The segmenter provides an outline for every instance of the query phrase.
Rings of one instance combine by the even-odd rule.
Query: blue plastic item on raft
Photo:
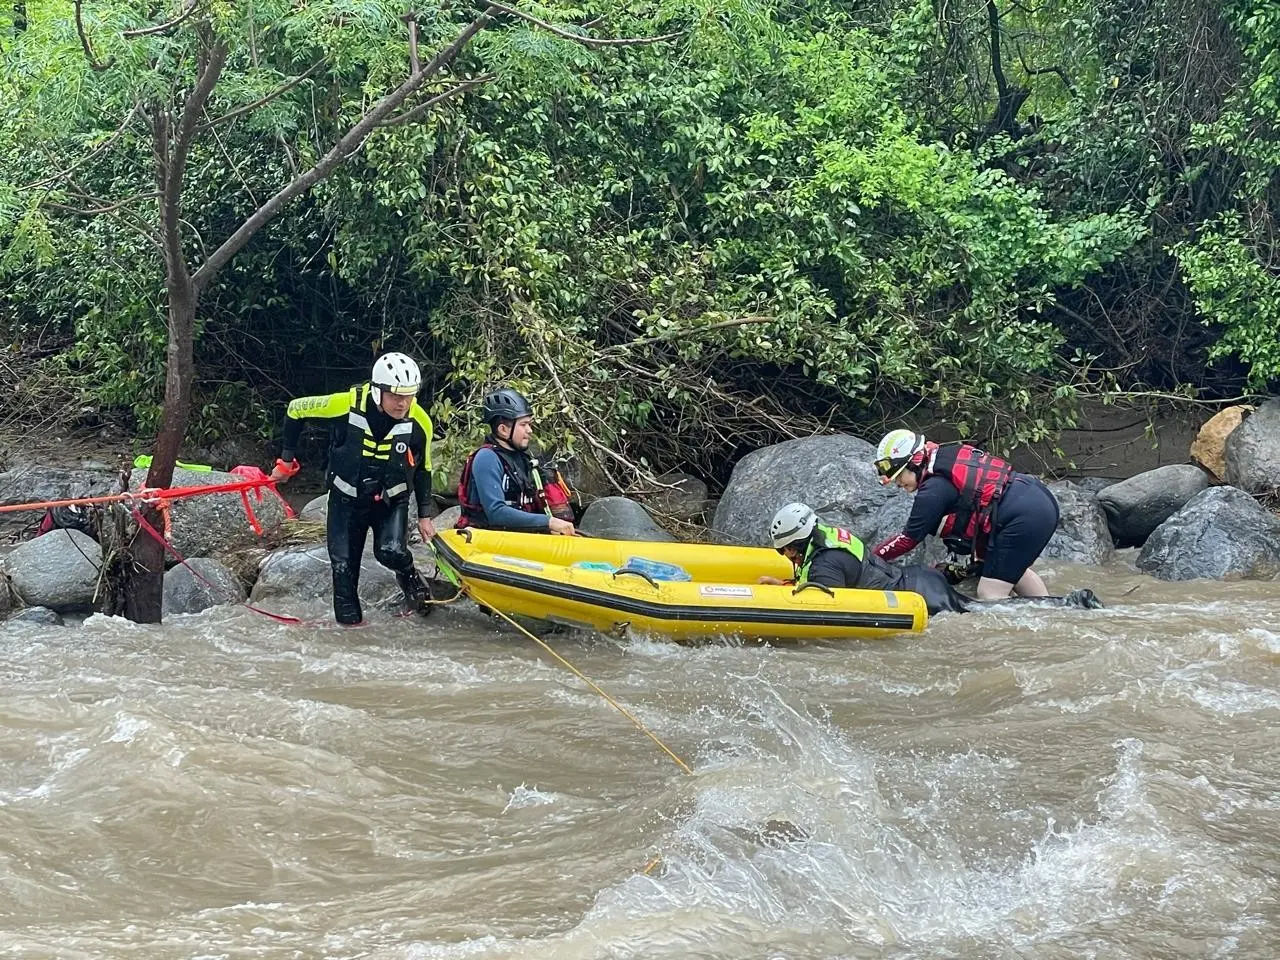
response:
[[[587,561],[579,561],[571,565],[574,568],[598,572],[612,573],[618,569],[615,566],[607,562]]]
[[[691,581],[692,577],[685,569],[676,564],[658,561],[636,556],[629,558],[623,568],[644,574],[656,581],[674,581],[678,582]]]

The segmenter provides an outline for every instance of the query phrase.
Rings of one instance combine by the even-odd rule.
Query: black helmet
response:
[[[491,425],[498,420],[514,421],[522,417],[532,416],[533,410],[526,398],[516,390],[509,388],[501,388],[486,395],[483,402],[483,418],[486,423]]]

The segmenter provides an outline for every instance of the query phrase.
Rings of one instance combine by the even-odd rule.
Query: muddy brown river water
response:
[[[1280,955],[1280,583],[1157,583],[1118,562],[1106,569],[1048,567],[1055,590],[1091,585],[1112,607],[1099,611],[1013,609],[936,619],[925,634],[881,642],[687,646],[579,635],[555,636],[551,644],[626,705],[694,769],[687,775],[597,695],[521,636],[460,605],[423,623],[378,614],[364,630],[287,626],[229,607],[147,628],[95,615],[79,627],[0,626],[0,956],[79,958],[813,958],[1251,958]]]

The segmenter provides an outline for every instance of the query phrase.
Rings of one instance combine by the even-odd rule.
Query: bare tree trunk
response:
[[[154,488],[164,488],[170,485],[188,417],[194,372],[193,361],[194,326],[198,297],[189,277],[170,278],[168,285],[169,331],[163,421],[153,449],[152,463],[144,485]],[[133,562],[124,613],[128,619],[143,623],[161,622],[165,547],[148,531],[139,527],[128,550]],[[143,517],[157,533],[163,534],[163,518],[155,508],[147,507],[142,510]]]

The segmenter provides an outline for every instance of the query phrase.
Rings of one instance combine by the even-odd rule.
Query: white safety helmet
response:
[[[796,502],[788,504],[780,509],[775,515],[770,525],[770,534],[774,548],[780,550],[784,547],[806,539],[812,534],[817,522],[817,516],[811,508],[804,504]]]
[[[889,484],[910,464],[923,462],[923,456],[926,446],[926,438],[922,435],[906,429],[896,429],[886,434],[878,444],[874,464],[882,484]]]
[[[416,396],[422,384],[421,372],[416,362],[403,353],[393,352],[382,355],[374,363],[371,376],[371,383],[374,402],[380,404],[383,390],[401,396]]]

